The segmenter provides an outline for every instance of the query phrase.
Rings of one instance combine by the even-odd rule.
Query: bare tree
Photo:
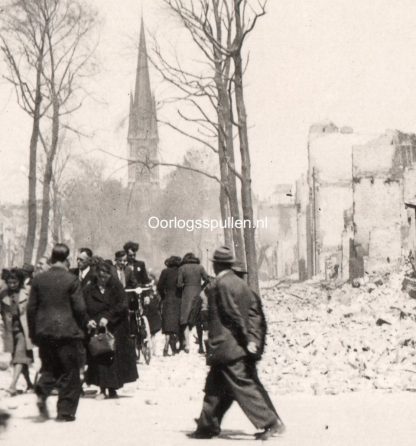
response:
[[[2,20],[1,49],[10,72],[4,77],[15,87],[18,103],[33,121],[29,152],[28,226],[24,260],[31,263],[35,244],[37,220],[36,187],[37,146],[40,139],[45,152],[45,162],[43,176],[42,210],[38,251],[37,258],[44,254],[48,240],[51,184],[53,180],[53,165],[57,150],[62,120],[80,108],[87,94],[81,87],[80,79],[90,72],[94,48],[90,44],[91,33],[96,21],[96,14],[81,0],[9,0],[3,9]]]
[[[42,105],[42,91],[43,83],[42,74],[45,56],[45,47],[47,23],[38,20],[40,12],[41,0],[14,0],[3,6],[1,17],[0,48],[8,68],[9,74],[2,76],[14,86],[19,106],[32,118],[32,129],[29,147],[28,199],[28,223],[24,254],[24,261],[31,263],[36,236],[37,214],[36,192],[37,180],[36,170],[37,150],[40,128],[40,121],[47,111],[48,105]]]
[[[164,0],[168,6],[186,27],[205,60],[208,69],[201,74],[186,70],[176,59],[174,64],[169,62],[166,56],[162,54],[155,42],[152,60],[153,64],[167,82],[175,86],[181,96],[173,98],[182,102],[188,108],[189,112],[178,109],[179,118],[186,124],[187,131],[179,124],[174,124],[170,121],[164,123],[215,152],[218,157],[221,182],[220,196],[221,214],[223,220],[230,216],[237,220],[241,219],[237,193],[236,179],[239,175],[235,167],[234,158],[234,142],[232,125],[230,119],[230,99],[228,93],[228,87],[231,59],[219,52],[217,47],[206,39],[202,39],[198,30],[195,26],[197,21],[209,18],[212,22],[217,40],[225,45],[230,38],[232,16],[224,16],[219,0],[212,1],[212,9],[207,10],[202,8],[202,2],[195,2],[191,4],[185,1],[175,2]],[[245,260],[243,236],[241,228],[235,227],[231,228],[227,226],[224,230],[225,243],[230,246],[234,245],[236,255],[241,261]],[[193,131],[189,130],[189,124],[195,127]]]
[[[166,5],[178,16],[191,35],[194,42],[211,67],[211,74],[199,75],[165,63],[161,71],[164,76],[187,94],[186,101],[190,96],[203,118],[188,118],[187,122],[209,123],[217,129],[218,142],[220,149],[217,150],[221,168],[221,176],[226,175],[227,180],[221,179],[228,186],[223,190],[228,192],[230,207],[236,205],[236,194],[232,188],[236,176],[241,182],[241,196],[244,225],[245,258],[247,263],[249,282],[254,289],[258,291],[258,272],[255,239],[255,227],[253,213],[251,167],[248,134],[247,113],[244,98],[244,57],[245,43],[249,34],[253,31],[259,18],[266,13],[266,0],[163,0]],[[209,114],[198,100],[202,91],[217,112],[217,119],[214,123],[208,118]],[[241,168],[238,172],[235,167],[233,138],[233,125],[237,129],[241,160]],[[214,80],[215,94],[213,94],[213,85],[205,80]],[[225,163],[228,174],[227,176],[223,165]]]
[[[79,109],[88,95],[82,87],[82,80],[94,72],[93,55],[96,46],[91,44],[92,33],[96,24],[95,13],[83,1],[65,0],[49,0],[44,2],[41,11],[44,21],[48,23],[46,30],[46,58],[43,67],[42,74],[45,84],[45,95],[51,106],[51,112],[47,115],[51,122],[48,130],[51,138],[46,138],[41,135],[41,140],[45,151],[46,159],[43,181],[42,210],[39,243],[37,254],[37,258],[43,256],[47,247],[51,204],[51,186],[53,182],[57,185],[53,178],[54,161],[57,154],[62,122]]]

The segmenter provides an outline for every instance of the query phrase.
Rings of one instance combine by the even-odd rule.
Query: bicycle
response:
[[[132,307],[134,308],[129,308],[129,319],[134,321],[135,323],[134,333],[131,335],[135,337],[135,343],[137,360],[140,360],[140,354],[142,353],[146,364],[149,365],[152,356],[151,349],[151,339],[150,326],[146,316],[144,315],[143,302],[143,292],[153,289],[150,285],[145,287],[138,287],[134,289],[126,289],[126,293],[135,293],[137,296],[136,301]]]

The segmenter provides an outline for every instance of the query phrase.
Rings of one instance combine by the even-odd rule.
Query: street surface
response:
[[[83,398],[80,402],[76,421],[72,423],[58,423],[52,420],[42,423],[36,423],[37,412],[34,394],[25,394],[12,398],[1,397],[0,406],[9,410],[13,414],[8,431],[1,435],[0,441],[9,446],[74,445],[141,445],[169,445],[200,444],[231,445],[241,443],[248,446],[258,444],[253,438],[254,428],[235,404],[223,421],[223,433],[219,439],[205,440],[190,440],[185,435],[196,427],[193,419],[199,415],[203,396],[202,392],[206,370],[203,357],[197,355],[195,346],[190,355],[180,354],[174,357],[164,358],[160,356],[153,358],[150,366],[139,364],[140,379],[137,383],[128,385],[121,391],[119,399],[98,401],[91,397]],[[280,395],[272,393],[272,398],[279,413],[287,426],[287,432],[282,436],[273,438],[269,443],[289,446],[342,446],[346,445],[363,446],[414,446],[416,435],[416,394],[412,392],[389,393],[389,391],[375,390],[334,395],[290,394]],[[1,372],[0,384],[4,389],[10,377],[8,372]],[[50,416],[55,416],[56,396],[49,399]],[[272,373],[278,376],[280,367],[276,366]],[[161,349],[161,339],[159,339],[159,352]]]

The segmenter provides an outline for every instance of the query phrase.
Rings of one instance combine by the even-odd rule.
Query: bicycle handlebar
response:
[[[152,288],[152,286],[146,286],[144,287],[138,287],[134,289],[125,289],[125,292],[133,292],[139,295],[144,291],[151,290]]]

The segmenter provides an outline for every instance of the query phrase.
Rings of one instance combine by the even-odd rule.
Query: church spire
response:
[[[128,138],[133,137],[136,131],[135,124],[135,112],[134,108],[133,95],[132,91],[130,91],[130,102],[129,113],[128,132]]]
[[[128,132],[129,158],[128,180],[130,184],[133,183],[140,184],[142,187],[159,186],[159,171],[158,166],[152,169],[146,168],[145,163],[149,160],[156,162],[158,159],[158,140],[157,121],[155,101],[151,88],[146,43],[144,21],[142,16],[136,74],[135,84],[135,88],[130,97],[129,127]]]
[[[141,25],[138,57],[136,75],[134,103],[135,107],[149,110],[152,105],[152,100],[149,71],[148,62],[148,57],[146,43],[144,21],[142,16],[141,21]]]

